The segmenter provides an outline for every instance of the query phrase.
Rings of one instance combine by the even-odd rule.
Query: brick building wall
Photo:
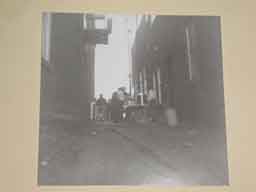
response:
[[[159,69],[160,73],[160,84],[157,84],[158,97],[160,96],[163,107],[171,107],[176,109],[178,117],[181,121],[203,122],[213,126],[218,125],[224,125],[224,97],[223,84],[221,44],[220,21],[220,17],[180,16],[157,16],[152,25],[142,21],[136,36],[134,46],[136,48],[133,55],[133,71],[135,79],[138,75],[146,66],[147,70],[148,86],[152,88],[154,76]]]
[[[86,50],[83,40],[83,21],[84,15],[75,13],[71,14],[53,13],[51,16],[50,39],[50,58],[48,62],[42,65],[41,72],[41,105],[40,103],[41,116],[45,113],[51,113],[73,115],[80,118],[85,119],[89,116],[89,98],[94,94],[89,92],[94,90],[90,87],[94,87],[92,78],[89,74],[95,74],[89,70],[93,70],[92,66],[92,62],[94,62],[94,47],[88,46]]]

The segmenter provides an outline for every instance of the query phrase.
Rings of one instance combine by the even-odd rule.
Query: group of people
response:
[[[116,91],[112,93],[112,98],[107,101],[103,96],[101,93],[99,97],[96,101],[95,104],[96,104],[95,113],[96,120],[107,120],[115,122],[118,122],[124,119],[129,120],[136,118],[140,118],[141,115],[146,117],[147,118],[151,119],[151,121],[156,121],[157,117],[161,114],[158,114],[159,109],[157,108],[156,93],[153,89],[148,90],[148,95],[143,95],[143,101],[145,96],[146,99],[143,105],[127,105],[129,102],[131,98],[130,98],[129,94],[126,93],[125,88],[120,88]]]
[[[96,101],[96,120],[110,120],[114,122],[118,122],[124,118],[123,116],[124,112],[124,105],[128,97],[128,95],[125,91],[124,89],[120,88],[118,90],[112,94],[112,98],[107,101],[103,96],[101,93],[99,97]]]

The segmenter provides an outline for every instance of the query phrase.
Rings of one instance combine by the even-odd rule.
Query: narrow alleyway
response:
[[[130,16],[110,14],[80,13],[44,13],[43,16],[40,109],[40,123],[38,173],[38,185],[161,185],[180,186],[203,185],[228,185],[227,148],[226,144],[225,111],[220,21],[220,16],[178,16],[156,15],[147,14]],[[102,119],[104,111],[114,120],[120,120],[120,111],[124,110],[132,122],[123,122],[119,123],[86,121],[83,119]],[[145,123],[150,119],[162,124]]]
[[[222,133],[223,128],[208,128],[201,125],[194,126],[186,124],[173,128],[151,124],[138,124],[125,122],[117,124],[109,122],[96,122],[84,123],[72,120],[59,120],[51,123],[42,124],[40,130],[39,180],[39,184],[44,185],[148,185],[169,185],[173,186],[188,185],[204,185],[211,184],[222,185],[227,183],[226,157],[225,156],[226,152],[223,147],[225,142],[225,133]]]

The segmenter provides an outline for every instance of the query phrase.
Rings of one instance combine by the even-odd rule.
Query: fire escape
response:
[[[112,31],[112,20],[103,15],[90,14],[86,14],[84,17],[84,24],[83,41],[85,45],[86,61],[88,65],[89,69],[88,70],[88,79],[87,79],[89,87],[89,102],[91,102],[95,97],[95,46],[98,44],[108,44],[108,39],[109,35]]]
[[[108,37],[109,35],[112,31],[112,21],[110,18],[106,18],[104,15],[86,14],[85,17],[85,22],[84,39],[87,44],[95,45],[98,44],[108,44]]]

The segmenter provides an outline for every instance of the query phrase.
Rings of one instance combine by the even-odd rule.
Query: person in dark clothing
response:
[[[111,120],[115,122],[117,122],[121,120],[121,116],[122,104],[118,96],[117,92],[114,92],[112,96],[111,103]]]
[[[110,98],[107,102],[106,109],[106,120],[111,120],[111,100]]]
[[[96,105],[106,105],[107,104],[106,100],[101,93],[100,95],[96,102]]]
[[[101,93],[99,98],[96,102],[97,115],[95,116],[97,116],[96,119],[99,120],[105,120],[106,118],[106,113],[105,115],[106,111],[106,104],[107,104],[106,100],[103,96]]]
[[[157,117],[156,119],[157,115],[156,108],[157,104],[156,99],[156,94],[155,90],[151,89],[150,89],[148,93],[148,98],[147,96],[148,103],[147,113],[148,111],[148,117],[150,117],[151,121],[156,121]]]

